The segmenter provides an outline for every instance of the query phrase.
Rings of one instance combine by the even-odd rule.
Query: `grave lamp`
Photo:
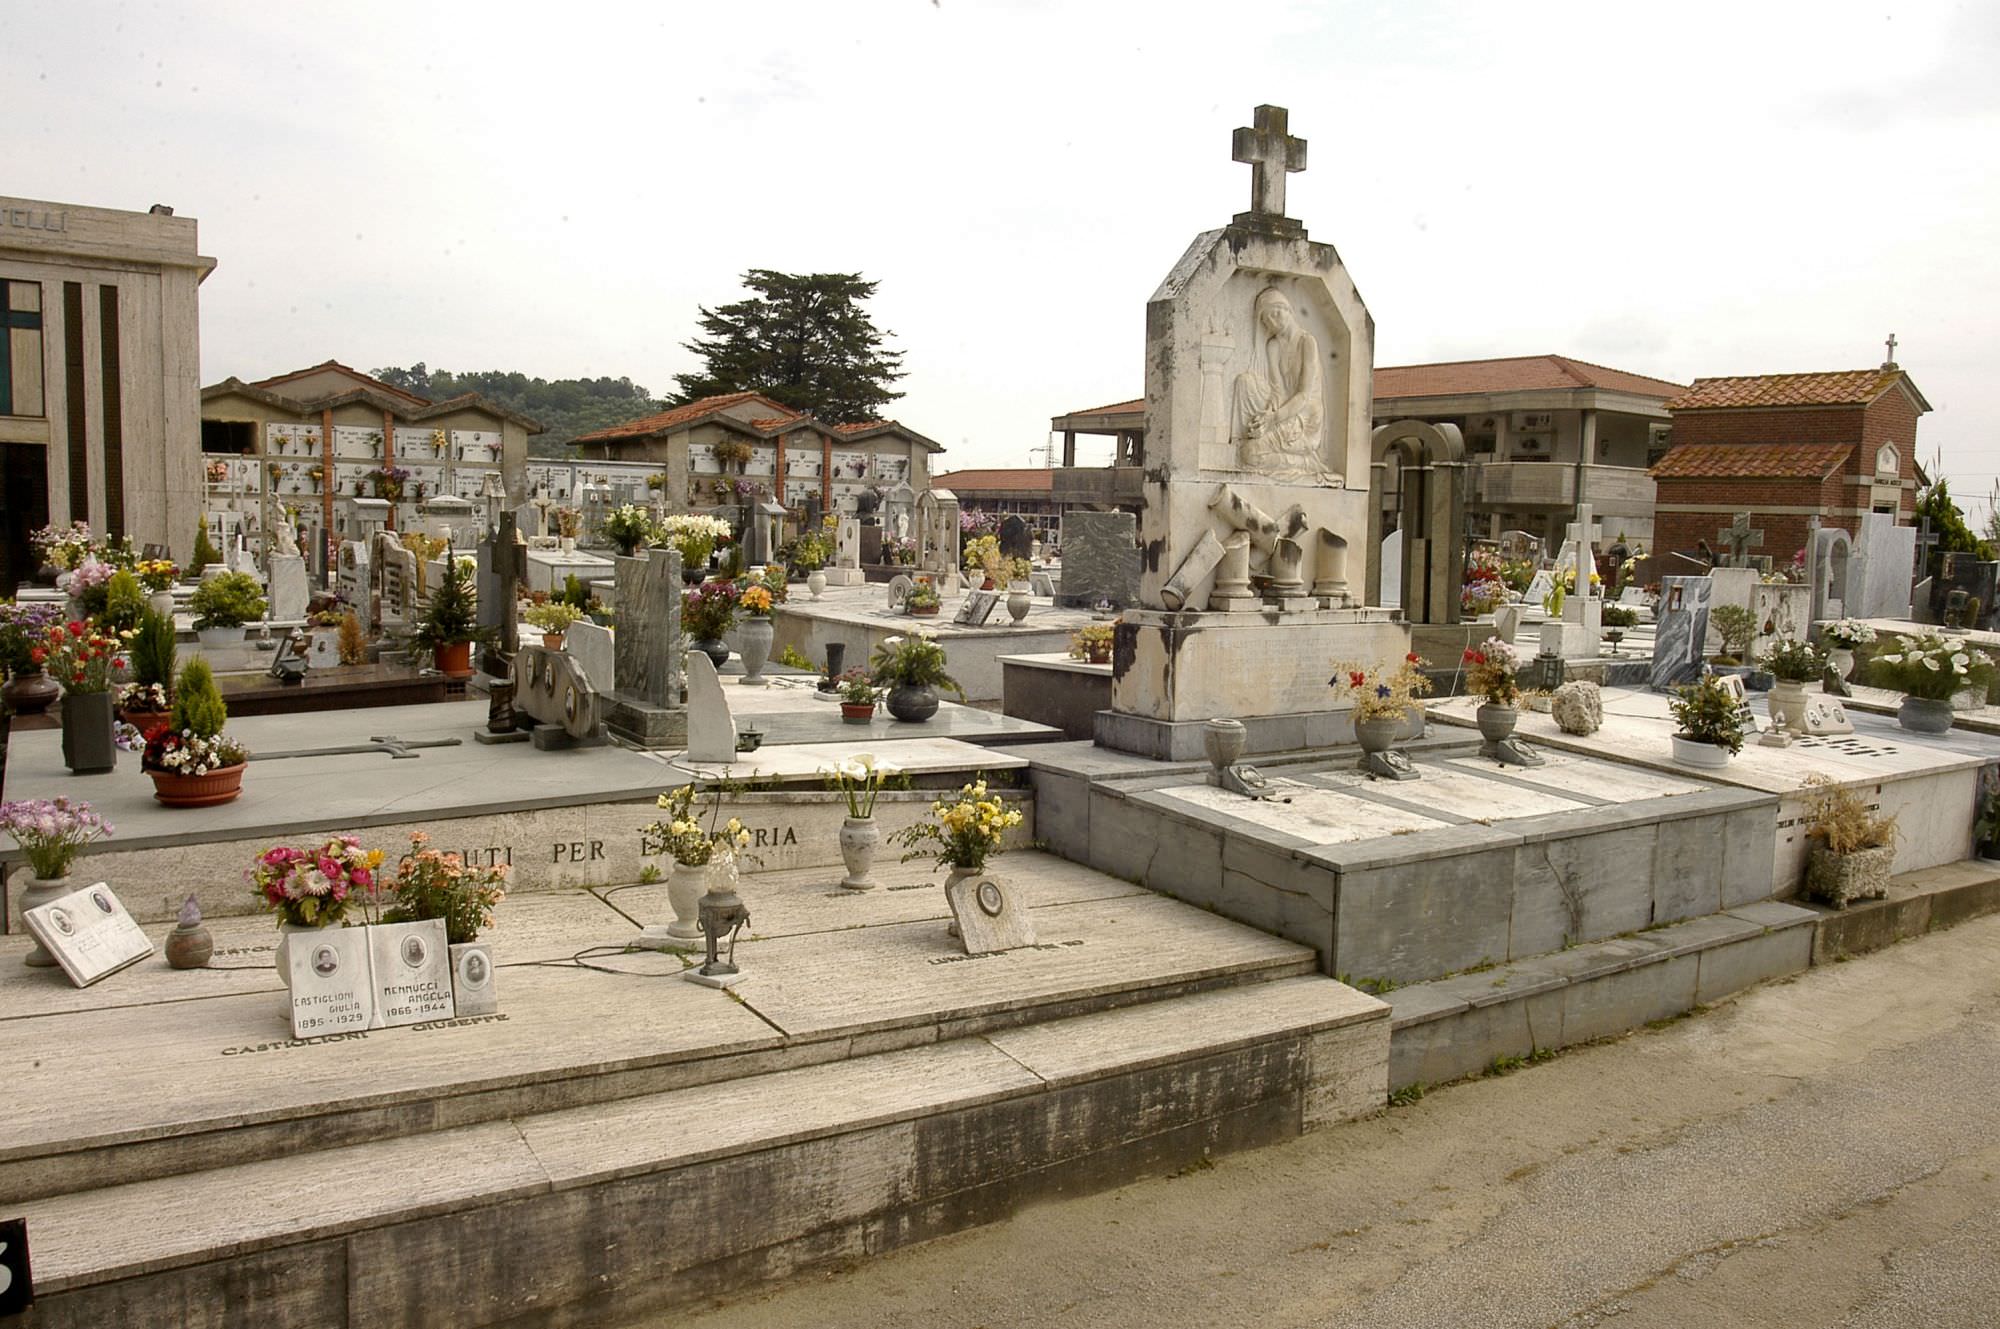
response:
[[[1537,654],[1522,672],[1522,681],[1528,691],[1552,691],[1562,686],[1564,674],[1564,658],[1558,654],[1544,651]]]
[[[750,921],[749,910],[735,890],[732,872],[728,879],[719,880],[712,876],[710,886],[697,903],[698,927],[706,938],[706,962],[696,971],[700,976],[712,978],[735,975],[741,972],[732,960],[737,935]],[[726,935],[728,944],[727,958],[720,954],[721,942]]]

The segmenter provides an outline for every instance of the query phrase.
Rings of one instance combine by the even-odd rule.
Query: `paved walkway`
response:
[[[1269,1329],[1582,1326],[1868,1326],[1873,1329],[1991,1326],[2000,1310],[2000,973],[2000,918],[1991,918],[1751,992],[1711,1012],[1506,1075],[1463,1083],[1376,1118],[1188,1173],[1029,1211],[1013,1220],[793,1284],[708,1313],[647,1322],[712,1329],[792,1325],[859,1329],[1256,1324]]]

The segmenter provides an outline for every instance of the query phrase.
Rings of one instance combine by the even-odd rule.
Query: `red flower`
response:
[[[1366,675],[1360,671],[1349,671],[1349,686],[1358,690],[1366,685]]]
[[[1413,652],[1406,654],[1406,662],[1414,664],[1419,662],[1421,657],[1417,654]]]

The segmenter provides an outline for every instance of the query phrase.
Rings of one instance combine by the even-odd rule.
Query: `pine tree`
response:
[[[828,423],[857,423],[880,418],[882,407],[904,395],[888,386],[902,377],[902,352],[883,349],[885,334],[861,307],[879,285],[853,273],[790,274],[755,268],[744,274],[744,283],[757,295],[716,309],[700,308],[700,323],[705,336],[683,344],[705,362],[702,372],[678,375],[675,405],[726,392],[757,391],[793,409],[808,412]]]

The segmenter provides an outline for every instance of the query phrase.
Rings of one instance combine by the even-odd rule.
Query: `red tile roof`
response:
[[[1070,412],[1071,415],[1090,415],[1143,414],[1146,400],[1142,398]]]
[[[1022,468],[1018,469],[972,469],[956,471],[933,477],[932,486],[960,493],[1033,492],[1052,493],[1052,471],[1046,468]]]
[[[1374,372],[1374,396],[1376,400],[1588,388],[1660,398],[1672,397],[1686,391],[1681,384],[1592,364],[1561,355],[1547,354],[1527,356],[1400,366],[1378,366]]]
[[[1863,370],[1746,376],[1697,378],[1688,390],[1665,403],[1670,410],[1681,410],[1870,404],[1902,376],[1900,369],[1883,367]]]
[[[699,399],[657,414],[610,426],[578,437],[573,443],[591,443],[658,435],[695,422],[735,405],[752,401],[758,402],[778,413],[780,419],[798,418],[798,413],[755,392],[747,391]]]
[[[252,382],[249,386],[268,390],[301,377],[330,370],[349,376],[358,383],[420,406],[431,404],[429,399],[393,386],[335,360],[330,359],[311,367]]]
[[[1796,478],[1823,479],[1839,470],[1852,452],[1853,444],[1828,443],[1820,444],[1682,444],[1674,446],[1649,472],[1655,478]]]

